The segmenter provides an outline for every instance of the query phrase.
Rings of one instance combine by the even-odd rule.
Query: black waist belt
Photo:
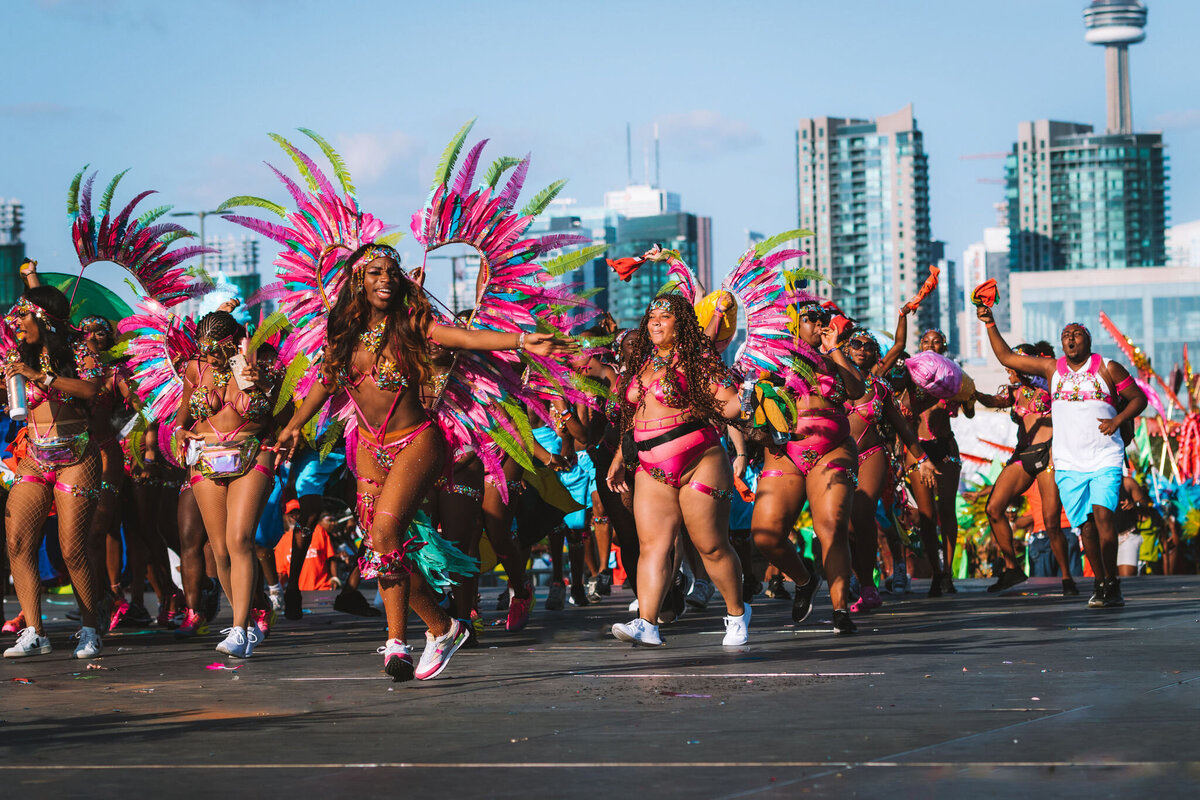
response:
[[[636,442],[636,447],[639,452],[644,452],[689,434],[700,431],[710,427],[707,422],[694,420],[669,429],[664,433],[650,439]]]

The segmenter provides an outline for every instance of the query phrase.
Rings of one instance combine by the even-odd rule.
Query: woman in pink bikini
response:
[[[333,397],[333,409],[346,408],[357,424],[347,442],[348,464],[358,480],[358,517],[367,535],[367,553],[360,561],[364,578],[378,578],[387,616],[388,640],[382,648],[385,671],[396,681],[431,679],[441,673],[468,636],[467,628],[441,608],[429,583],[436,569],[438,576],[467,572],[467,558],[429,531],[420,542],[411,529],[421,504],[446,470],[448,457],[445,437],[421,403],[421,387],[432,379],[429,341],[448,348],[487,350],[524,350],[542,355],[570,352],[569,344],[548,334],[519,334],[467,329],[438,324],[420,287],[401,272],[399,256],[392,247],[370,244],[359,247],[345,262],[350,277],[330,313],[320,382],[315,385],[279,436],[281,452],[287,453],[299,443],[301,428]],[[425,648],[415,668],[407,641],[407,619],[410,606],[428,626]]]
[[[5,517],[9,562],[26,626],[19,631],[16,643],[4,652],[6,659],[51,653],[51,642],[43,633],[41,613],[41,583],[37,560],[43,529],[52,501],[57,511],[59,541],[81,612],[81,624],[74,658],[92,658],[103,650],[96,616],[103,589],[88,549],[87,531],[100,492],[100,454],[88,431],[88,405],[98,393],[103,368],[93,355],[76,341],[68,318],[71,304],[60,290],[49,286],[30,286],[5,321],[21,340],[9,351],[5,377],[21,376],[25,379],[28,411],[28,451],[17,467],[17,481],[8,497]]]
[[[724,645],[735,646],[747,643],[751,611],[741,600],[741,565],[728,537],[729,507],[733,482],[732,468],[719,439],[718,427],[742,416],[736,381],[700,327],[694,309],[682,295],[668,293],[653,300],[642,319],[630,356],[622,360],[622,376],[615,393],[624,400],[620,429],[625,433],[626,445],[636,450],[638,465],[635,478],[634,509],[640,547],[637,576],[639,618],[612,626],[613,634],[620,640],[648,646],[662,645],[657,617],[673,575],[672,547],[684,526],[726,604]],[[625,493],[630,490],[623,457],[615,457],[609,468],[606,482],[613,491]]]
[[[809,573],[788,538],[807,498],[816,535],[820,539],[825,573],[829,582],[835,631],[842,635],[857,631],[848,611],[848,592],[851,567],[848,534],[851,506],[857,479],[857,453],[845,407],[848,400],[861,398],[865,387],[856,370],[836,346],[837,332],[831,325],[831,312],[810,296],[801,298],[796,307],[793,331],[807,377],[797,371],[805,390],[796,397],[797,415],[791,438],[781,447],[768,445],[756,495],[751,527],[757,549],[796,583],[792,617],[798,623],[809,615],[819,578]]]
[[[251,621],[251,607],[257,572],[253,535],[274,481],[275,448],[270,446],[275,428],[272,411],[278,384],[250,362],[233,375],[241,359],[234,359],[247,332],[228,311],[215,311],[203,317],[196,326],[200,357],[187,362],[183,371],[183,388],[177,420],[179,440],[185,451],[177,455],[189,468],[188,481],[203,518],[222,586],[233,610],[233,624],[216,650],[234,658],[250,658],[263,635]]]
[[[854,571],[861,585],[860,599],[850,607],[855,612],[877,608],[883,604],[874,582],[878,544],[878,526],[875,515],[877,504],[893,472],[892,443],[897,435],[916,459],[916,466],[909,471],[919,471],[920,482],[927,487],[934,487],[939,473],[925,452],[916,434],[900,410],[890,387],[877,373],[876,367],[881,363],[880,347],[874,336],[865,328],[854,328],[841,349],[864,379],[865,392],[861,397],[846,402],[850,431],[855,440],[858,452],[858,484],[854,494],[850,522],[850,537]]]

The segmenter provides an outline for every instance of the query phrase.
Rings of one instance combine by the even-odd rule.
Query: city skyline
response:
[[[358,2],[336,9],[317,2],[262,2],[251,8],[225,1],[160,8],[124,1],[40,0],[8,10],[15,29],[56,41],[61,50],[44,63],[17,58],[15,80],[0,111],[0,151],[22,155],[0,159],[0,194],[24,202],[27,251],[46,265],[72,259],[63,196],[70,177],[85,163],[110,171],[133,167],[122,189],[160,188],[157,200],[184,210],[209,209],[232,194],[279,194],[263,161],[289,166],[266,134],[310,126],[330,138],[350,163],[364,205],[406,231],[409,215],[420,207],[441,146],[466,118],[479,116],[476,133],[515,155],[533,151],[530,185],[568,178],[565,194],[590,207],[627,182],[625,124],[634,127],[634,182],[640,182],[654,123],[661,131],[661,187],[681,195],[683,211],[713,218],[714,280],[736,263],[748,229],[773,233],[796,225],[795,134],[799,119],[820,116],[875,117],[912,103],[929,155],[931,234],[958,255],[994,222],[993,204],[1002,198],[1003,161],[963,159],[964,155],[1007,151],[1021,121],[1064,118],[1104,128],[1105,110],[1104,53],[1084,41],[1083,2],[927,3],[918,15],[885,3],[757,3],[752,14],[732,15],[716,4],[514,4],[506,11],[470,2],[454,27],[431,9]],[[1200,19],[1198,4],[1152,0],[1146,40],[1131,52],[1134,128],[1163,131],[1173,170],[1170,225],[1200,217],[1200,189],[1179,178],[1200,162],[1200,108],[1189,107],[1197,79],[1181,67],[1187,33]],[[345,58],[316,59],[321,25],[372,20],[392,49],[345,43]],[[525,28],[552,9],[575,56],[555,56],[556,35],[532,39]],[[505,43],[525,36],[542,67],[511,63]],[[349,82],[328,66],[347,59],[376,59]],[[208,235],[232,235],[236,228],[214,218]],[[95,63],[105,66],[88,85],[78,79]],[[411,257],[417,248],[406,238],[399,249]],[[579,101],[581,85],[600,100]],[[439,51],[436,40],[454,41],[455,49]],[[264,269],[274,255],[262,250]]]

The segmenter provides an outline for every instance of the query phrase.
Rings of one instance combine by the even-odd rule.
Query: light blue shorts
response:
[[[1118,466],[1089,472],[1055,470],[1055,477],[1063,507],[1072,527],[1081,527],[1091,514],[1093,506],[1100,506],[1114,511],[1117,507],[1122,479],[1122,468]]]
[[[303,497],[309,495],[324,495],[326,485],[336,472],[346,464],[346,457],[343,451],[333,450],[322,461],[317,452],[307,448],[295,461],[292,467],[296,472],[295,492],[297,497]]]

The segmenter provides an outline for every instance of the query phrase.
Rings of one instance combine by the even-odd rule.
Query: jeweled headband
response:
[[[649,306],[649,311],[665,311],[669,312],[672,310],[669,301],[664,297],[659,297],[652,301]]]
[[[381,257],[388,258],[398,265],[401,261],[399,254],[393,247],[386,245],[370,245],[352,266],[352,272],[353,280],[356,286],[360,286],[364,283],[365,266],[375,259]]]
[[[17,301],[10,312],[5,318],[7,323],[15,330],[18,325],[20,317],[26,314],[31,314],[45,325],[56,329],[62,327],[70,327],[68,322],[55,316],[39,305],[22,296]]]
[[[113,335],[113,329],[110,321],[105,318],[98,316],[89,316],[83,318],[80,322],[78,327],[82,330],[89,326],[96,325],[101,326],[111,339]]]
[[[920,339],[923,339],[927,334],[931,333],[935,333],[941,337],[943,341],[948,343],[948,338],[942,330],[938,328],[929,328],[922,332]]]
[[[199,351],[202,356],[223,355],[236,347],[236,337],[232,334],[221,339],[217,339],[207,336],[201,338],[198,343],[199,347]]]

